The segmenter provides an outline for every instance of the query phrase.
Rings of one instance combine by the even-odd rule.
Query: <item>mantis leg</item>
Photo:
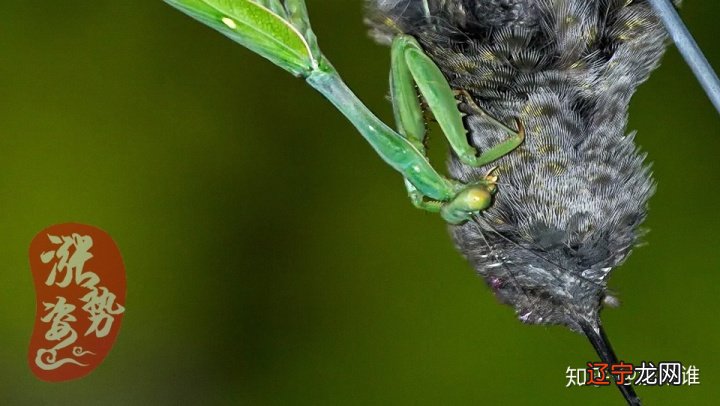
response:
[[[395,65],[405,65],[397,67],[393,66],[393,73],[402,72],[409,75],[426,101],[454,152],[463,163],[473,166],[483,166],[500,158],[519,146],[524,141],[524,130],[520,124],[518,132],[512,129],[490,116],[468,97],[468,103],[474,111],[487,118],[494,124],[510,135],[509,139],[493,147],[479,155],[474,147],[468,143],[467,134],[460,111],[458,110],[454,92],[438,67],[424,52],[415,39],[409,36],[401,35],[394,40],[393,51],[399,55],[393,61]],[[403,112],[401,117],[404,123],[415,127],[415,113]],[[401,110],[416,108],[409,100],[400,99],[398,105]]]
[[[498,121],[477,106],[469,95],[463,93],[469,100],[468,104],[477,114],[485,116],[494,124],[511,134],[511,138],[478,156],[476,151],[467,141],[465,129],[461,114],[458,109],[455,94],[438,68],[422,50],[418,44],[412,37],[400,35],[393,42],[391,54],[391,76],[390,83],[394,114],[399,133],[425,155],[425,142],[426,131],[423,114],[416,85],[439,124],[454,151],[464,163],[475,166],[482,166],[503,156],[521,144],[524,138],[524,131],[518,121],[520,130],[516,132]],[[473,184],[462,185],[451,199],[438,200],[429,199],[416,188],[413,183],[406,179],[405,184],[411,201],[418,208],[432,212],[439,212],[446,221],[453,224],[461,223],[490,206],[495,189],[496,177],[489,175]]]
[[[478,159],[479,162],[477,166],[483,166],[498,159],[507,154],[519,146],[524,141],[525,135],[525,131],[524,126],[520,120],[516,118],[517,131],[512,129],[492,116],[478,105],[467,91],[462,90],[457,93],[463,96],[466,103],[475,114],[484,117],[494,125],[512,136],[510,138],[496,145],[489,150],[483,153]]]
[[[407,42],[401,38],[393,43],[391,54],[391,69],[390,84],[393,107],[398,132],[412,144],[424,155],[426,154],[425,142],[426,130],[422,107],[419,101],[419,96],[416,91],[413,75],[408,64],[405,59],[407,55]],[[469,185],[459,185],[457,192],[452,198],[442,200],[429,199],[416,188],[411,181],[405,178],[405,184],[411,201],[417,208],[436,213],[440,213],[445,220],[452,224],[457,224],[466,221],[474,214],[488,207],[492,202],[492,195],[495,191],[495,184],[496,178],[488,175],[484,179]],[[453,99],[453,112],[460,118]],[[461,120],[459,129],[464,127]]]
[[[426,154],[425,142],[426,129],[421,105],[413,81],[411,73],[407,65],[403,60],[404,56],[404,47],[401,41],[395,41],[391,49],[391,63],[390,88],[394,114],[398,132],[417,148],[421,153]],[[406,178],[404,182],[411,202],[417,208],[436,213],[441,211],[442,202],[429,200]]]

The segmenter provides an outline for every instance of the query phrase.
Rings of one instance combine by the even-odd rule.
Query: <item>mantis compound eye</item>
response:
[[[458,224],[467,221],[472,214],[476,212],[481,211],[487,208],[492,204],[493,194],[485,185],[474,185],[466,188],[456,195],[454,199],[442,207],[441,212],[442,216],[451,224]]]
[[[457,196],[455,200],[460,199],[467,205],[468,211],[472,212],[482,210],[490,206],[492,199],[492,193],[485,187],[477,186],[479,187],[470,187]]]

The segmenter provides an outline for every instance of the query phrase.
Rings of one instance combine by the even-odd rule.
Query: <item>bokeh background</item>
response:
[[[0,254],[0,405],[111,405],[240,404],[244,405],[493,404],[623,404],[615,388],[565,388],[567,366],[580,367],[597,357],[582,337],[559,327],[528,327],[516,320],[511,309],[500,305],[452,246],[441,218],[411,208],[399,177],[378,158],[340,114],[309,87],[218,34],[158,1],[4,1],[0,15]],[[611,279],[611,286],[621,294],[622,308],[606,310],[602,318],[617,351],[627,362],[677,360],[700,367],[701,386],[637,389],[648,405],[714,404],[720,396],[720,328],[717,317],[720,280],[720,158],[720,120],[675,50],[670,49],[663,64],[633,99],[629,129],[639,129],[638,141],[649,154],[660,187],[651,202],[647,241]],[[35,299],[26,251],[33,236],[48,225],[71,221],[97,225],[112,234],[123,253],[128,277],[127,312],[114,350],[94,373],[81,380],[58,384],[39,382],[27,368],[26,354],[35,315]],[[387,93],[388,50],[371,43],[362,22],[362,1],[307,0],[323,50],[362,99],[386,121],[391,119]],[[719,2],[689,1],[683,9],[684,18],[713,64],[720,68]]]

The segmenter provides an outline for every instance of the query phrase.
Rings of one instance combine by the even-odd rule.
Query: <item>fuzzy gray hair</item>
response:
[[[523,146],[492,164],[499,167],[499,189],[493,206],[472,221],[450,229],[457,246],[502,301],[513,306],[521,320],[528,323],[561,324],[579,331],[582,323],[595,325],[604,299],[608,298],[607,281],[611,270],[623,262],[642,234],[640,225],[646,216],[648,200],[654,192],[654,183],[643,153],[634,144],[634,133],[626,133],[629,100],[637,88],[657,66],[666,46],[666,32],[647,0],[369,0],[368,19],[374,38],[386,44],[398,33],[413,35],[442,71],[453,88],[467,91],[475,102],[499,120],[510,125],[520,118],[527,131]],[[461,103],[470,143],[483,152],[508,136]],[[468,167],[451,155],[448,166],[452,177],[470,183],[486,174],[489,168]]]

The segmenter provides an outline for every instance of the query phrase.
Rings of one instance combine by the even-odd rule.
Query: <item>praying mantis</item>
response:
[[[305,3],[300,0],[165,0],[171,5],[260,55],[297,77],[301,78],[327,98],[355,127],[384,161],[403,176],[410,200],[416,208],[439,214],[450,224],[461,224],[490,206],[497,189],[497,177],[491,167],[484,177],[467,184],[441,175],[429,162],[425,149],[426,133],[424,111],[418,96],[422,97],[455,154],[465,164],[477,167],[483,167],[510,153],[524,142],[525,132],[522,122],[516,118],[516,130],[494,118],[469,98],[465,97],[474,114],[482,116],[508,136],[505,140],[480,153],[469,144],[456,97],[463,97],[463,93],[452,89],[440,70],[412,37],[404,35],[395,36],[391,51],[390,91],[397,130],[393,130],[374,115],[345,84],[338,73],[321,51],[311,27]]]

